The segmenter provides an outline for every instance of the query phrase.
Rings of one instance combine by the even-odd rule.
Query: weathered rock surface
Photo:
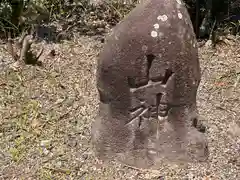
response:
[[[93,143],[98,156],[104,159],[109,158],[114,158],[130,165],[142,168],[148,168],[156,166],[161,161],[179,162],[202,161],[206,160],[208,156],[207,142],[203,133],[197,129],[198,124],[197,120],[196,97],[197,90],[200,80],[200,68],[198,58],[198,51],[196,45],[196,40],[191,21],[186,9],[181,0],[149,0],[139,5],[121,22],[115,27],[112,33],[108,38],[102,53],[100,54],[97,72],[97,86],[99,93],[100,100],[98,116],[93,124],[92,131]]]

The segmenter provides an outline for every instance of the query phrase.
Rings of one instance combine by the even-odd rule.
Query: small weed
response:
[[[25,156],[26,151],[25,140],[26,140],[24,136],[23,135],[19,137],[15,140],[15,145],[14,147],[9,149],[9,154],[10,152],[13,161],[18,162]]]
[[[42,168],[39,173],[40,175],[40,179],[43,180],[52,180],[53,178],[52,179],[53,176],[51,170],[50,170],[43,168]]]

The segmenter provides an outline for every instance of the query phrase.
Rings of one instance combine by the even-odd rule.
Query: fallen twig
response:
[[[71,170],[68,169],[58,168],[45,167],[47,166],[43,167],[46,169],[60,173],[69,174],[71,173]]]
[[[14,44],[12,39],[10,37],[12,36],[9,36],[7,46],[7,50],[8,52],[12,57],[15,61],[15,62],[12,66],[12,68],[17,70],[19,68],[23,65],[25,64],[40,65],[41,65],[41,62],[39,62],[39,59],[43,53],[44,48],[41,48],[41,49],[37,55],[34,54],[32,50],[31,52],[31,46],[34,41],[32,35],[27,35],[27,33],[25,31],[19,39],[15,44],[15,50],[13,44]]]

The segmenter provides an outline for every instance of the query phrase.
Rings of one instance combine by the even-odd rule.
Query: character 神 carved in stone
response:
[[[93,143],[98,156],[102,158],[114,158],[130,165],[142,168],[147,168],[154,167],[159,161],[182,162],[203,161],[207,159],[208,154],[207,143],[205,139],[204,134],[197,129],[197,120],[196,97],[197,90],[200,80],[200,70],[195,36],[189,16],[185,7],[181,0],[148,0],[137,6],[128,16],[115,27],[108,39],[98,61],[97,74],[97,87],[99,94],[100,100],[98,116],[93,124],[92,131]]]

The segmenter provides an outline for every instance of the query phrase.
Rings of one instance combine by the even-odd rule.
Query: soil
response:
[[[200,164],[190,164],[183,168],[176,165],[165,167],[159,167],[159,170],[142,170],[129,167],[114,162],[104,165],[94,156],[91,145],[91,124],[96,115],[98,106],[98,97],[95,81],[96,63],[98,55],[102,48],[102,44],[98,38],[76,35],[73,40],[55,44],[47,44],[43,42],[34,45],[34,49],[39,49],[44,45],[44,52],[40,59],[43,63],[43,67],[27,65],[17,71],[11,68],[12,60],[4,48],[4,43],[0,47],[0,167],[0,179],[7,180],[47,180],[54,179],[58,180],[65,179],[83,180],[99,179],[110,180],[115,179],[130,180],[137,179],[141,180],[156,179],[179,180],[183,179],[226,180],[235,180],[240,179],[240,54],[239,41],[236,37],[230,44],[220,43],[214,48],[205,45],[199,48],[199,55],[202,72],[202,78],[198,93],[198,108],[202,121],[207,127],[206,135],[208,139],[210,154],[208,162]],[[55,54],[50,52],[54,50]]]

